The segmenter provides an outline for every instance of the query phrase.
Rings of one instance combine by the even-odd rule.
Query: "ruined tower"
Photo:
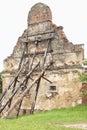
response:
[[[9,83],[16,73],[21,59],[25,44],[27,43],[27,49],[25,49],[24,57],[23,61],[25,62],[26,57],[30,61],[28,62],[26,67],[23,71],[18,78],[18,82],[21,79],[29,68],[33,68],[37,62],[37,61],[41,61],[39,66],[34,72],[31,76],[33,80],[34,78],[38,76],[38,74],[43,67],[44,66],[51,61],[53,61],[53,65],[49,67],[46,71],[44,75],[45,77],[41,79],[40,86],[38,93],[37,98],[35,105],[35,111],[39,111],[50,110],[56,108],[66,108],[78,105],[78,104],[82,104],[81,89],[82,86],[80,82],[78,82],[78,71],[82,71],[82,65],[84,52],[83,49],[83,45],[79,44],[80,45],[75,45],[68,40],[64,32],[63,33],[63,28],[64,27],[53,24],[52,20],[52,16],[50,8],[46,5],[42,3],[38,3],[33,6],[29,12],[28,17],[28,26],[26,30],[24,32],[21,37],[19,37],[17,42],[11,55],[4,60],[4,69],[2,73],[3,81],[3,91]],[[19,115],[28,114],[30,113],[30,111],[34,97],[35,93],[36,83],[32,88],[29,93],[27,93],[22,102]],[[12,100],[11,104],[18,98],[23,90],[22,85],[21,87],[16,94]],[[15,108],[12,113],[11,115],[15,115],[18,109],[16,108]],[[6,97],[3,101],[2,103],[3,105],[5,101],[9,96],[9,92]],[[47,51],[46,58],[44,61],[44,55],[46,51],[47,48]],[[31,82],[30,78],[27,84],[29,86]],[[7,107],[4,111],[8,110],[8,105]],[[33,58],[33,62],[32,64],[32,60]]]

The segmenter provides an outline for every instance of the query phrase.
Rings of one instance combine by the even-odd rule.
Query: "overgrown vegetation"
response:
[[[87,65],[87,59],[85,59],[84,64]]]
[[[83,82],[87,82],[87,73],[82,73],[78,72],[79,78],[80,81]]]
[[[62,125],[66,123],[74,123],[87,122],[87,106],[78,106],[78,107],[66,109],[54,110],[48,112],[44,112],[32,115],[21,117],[20,117],[16,119],[8,119],[4,120],[0,119],[0,130],[79,130],[76,128],[77,129],[73,128],[66,128],[60,125]]]
[[[0,74],[0,94],[2,91],[2,79]]]
[[[87,82],[87,73],[82,73],[78,72],[79,78],[80,81],[83,82]],[[87,59],[85,59],[84,62],[85,65],[87,65]]]

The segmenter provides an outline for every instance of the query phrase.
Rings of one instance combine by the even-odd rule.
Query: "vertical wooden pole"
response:
[[[36,68],[38,67],[39,63],[40,62],[38,62],[35,67],[28,72],[25,76],[24,78],[23,76],[23,78],[20,82],[17,88],[15,88],[14,92],[13,92],[11,96],[10,94],[10,96],[6,102],[0,109],[0,114],[2,112],[5,107],[6,107],[9,102],[14,96],[18,91],[20,88],[22,84],[23,86],[23,84],[26,80],[26,79],[30,78],[29,77]]]
[[[8,111],[5,113],[4,114],[2,118],[7,118],[8,116],[11,112],[16,106],[16,105],[20,103],[22,99],[26,94],[33,86],[43,75],[48,67],[54,63],[50,62],[41,72],[38,76],[37,78],[36,76],[36,78],[29,87],[28,85],[27,87],[22,94],[21,97],[18,98],[14,104],[12,104]],[[30,74],[26,75],[29,76],[29,75]],[[23,79],[23,81],[24,81],[24,80]]]
[[[31,107],[30,114],[33,114],[34,112],[34,110],[36,102],[37,97],[40,84],[41,78],[37,81],[37,84],[35,92],[34,100]]]

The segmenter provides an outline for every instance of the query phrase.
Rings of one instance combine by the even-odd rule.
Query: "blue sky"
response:
[[[53,24],[54,22],[57,26],[61,26],[60,25],[64,27],[64,31],[66,35],[70,42],[72,42],[75,44],[84,44],[85,52],[85,57],[87,57],[87,36],[87,0],[13,0],[2,0],[2,2],[0,2],[0,71],[2,71],[3,67],[3,60],[11,54],[13,50],[14,45],[15,46],[19,36],[21,36],[23,32],[27,27],[27,19],[28,13],[31,7],[38,2],[41,2],[47,4],[51,9],[53,17]]]

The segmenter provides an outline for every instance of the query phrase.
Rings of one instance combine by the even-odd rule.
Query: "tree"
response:
[[[84,64],[87,65],[87,59],[85,59]]]

